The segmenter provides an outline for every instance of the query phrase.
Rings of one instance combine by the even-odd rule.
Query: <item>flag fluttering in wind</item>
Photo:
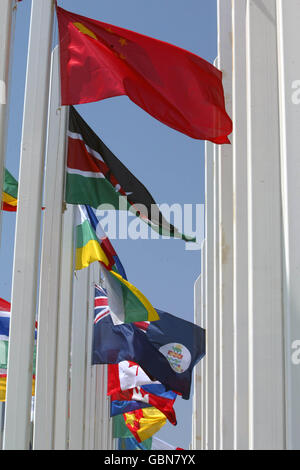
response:
[[[140,408],[154,406],[164,413],[172,424],[176,424],[176,416],[173,407],[177,394],[171,390],[167,390],[164,385],[156,381],[152,381],[142,369],[139,365],[133,362],[123,361],[119,364],[108,364],[107,394],[111,396],[111,416]]]
[[[5,169],[5,173],[4,180],[2,196],[2,210],[6,211],[15,212],[17,211],[18,187],[18,183],[17,181],[7,169]]]
[[[9,332],[10,324],[10,314],[11,304],[4,299],[0,298],[0,402],[5,402],[6,392],[7,377],[8,357]],[[33,367],[32,394],[33,396],[35,392],[35,376],[36,354],[36,347],[34,348]],[[36,337],[36,329],[35,331],[35,339]]]
[[[167,388],[181,394],[184,399],[189,399],[190,393],[192,373],[193,368],[205,354],[205,330],[194,324],[174,316],[157,310],[161,320],[154,322],[143,322],[114,325],[109,309],[94,325],[92,360],[92,364],[116,364],[122,361],[131,361],[140,365],[144,371],[153,381],[157,380]],[[157,328],[151,328],[155,324]]]
[[[149,301],[136,287],[127,280],[125,271],[117,255],[96,216],[95,212],[90,207],[78,205],[76,208],[75,227],[76,231],[76,242],[75,267],[77,271],[88,266],[95,261],[99,261],[103,267],[102,271],[106,284],[108,292],[108,299],[114,322],[119,323],[128,323],[134,321],[144,321],[142,320],[154,321],[159,319],[159,317]]]
[[[128,323],[147,320],[152,322],[158,320],[159,318],[158,314],[144,294],[132,284],[116,272],[112,270],[110,272],[106,269],[101,269],[108,298],[108,302],[110,309],[112,319],[114,324],[123,323]]]
[[[95,210],[89,206],[81,205],[77,205],[75,213],[76,248],[75,261],[75,269],[80,270],[85,268],[95,261],[99,261],[107,270],[119,273],[122,278],[127,279],[125,270],[109,239],[105,233],[97,217]]]
[[[132,438],[133,436],[131,432],[128,428],[125,423],[124,415],[123,414],[121,415],[117,415],[112,418],[112,424],[113,422],[112,430],[113,438]]]
[[[97,305],[97,299],[100,291],[102,304],[106,292],[98,286],[96,287],[95,310],[95,315],[93,335],[92,364],[116,364],[122,361],[132,361],[139,364],[152,380],[158,380],[166,386],[165,379],[175,379],[176,374],[170,367],[168,360],[146,339],[146,334],[132,323],[114,325],[109,307],[107,306],[103,312],[98,312]]]
[[[153,325],[148,322],[144,322],[138,325],[145,331],[146,339],[161,353],[167,358],[171,368],[177,374],[177,387],[174,383],[173,389],[177,391],[183,390],[183,396],[189,396],[190,391],[193,367],[204,357],[206,348],[205,330],[195,324],[160,310],[156,309],[157,313],[159,314],[160,320]]]
[[[128,323],[134,321],[144,321],[142,320],[154,321],[159,319],[159,317],[149,301],[136,287],[127,280],[125,271],[121,262],[108,238],[103,230],[99,221],[94,211],[90,207],[79,205],[76,208],[75,226],[76,232],[76,242],[75,269],[78,270],[85,268],[95,261],[99,261],[103,267],[102,272],[105,279],[108,295],[108,299],[114,322],[121,323]]]
[[[143,370],[141,366],[134,362],[130,361],[122,361],[116,364],[110,364],[108,367],[108,375],[107,394],[110,395],[114,393],[119,392],[133,388],[151,384],[160,384],[160,382],[151,380],[151,379]]]
[[[96,233],[91,224],[88,211],[85,206],[78,205],[76,208],[75,217],[75,231],[76,243],[75,266],[76,271],[87,267],[92,263],[96,261],[101,261],[109,270],[112,267],[109,255],[107,252],[101,239],[98,238]]]
[[[177,394],[171,390],[167,390],[162,384],[153,382],[149,384],[145,384],[141,386],[129,386],[128,389],[111,391],[111,384],[119,382],[120,383],[119,370],[115,365],[108,365],[108,381],[107,392],[111,399],[111,416],[146,407],[154,406],[165,414],[170,422],[174,425],[176,424],[176,416],[173,407]],[[132,369],[137,370],[141,368],[135,364],[138,368],[134,367]]]
[[[90,224],[95,233],[98,240],[109,262],[108,270],[113,270],[117,272],[127,281],[127,276],[124,268],[115,250],[108,237],[104,231],[100,222],[97,216],[95,209],[87,205],[86,204],[85,208]]]
[[[195,242],[195,238],[182,234],[164,218],[152,196],[145,187],[121,162],[108,148],[93,131],[74,108],[70,107],[69,116],[68,149],[66,176],[66,202],[70,204],[86,204],[97,209],[100,205],[108,204],[117,210],[128,210],[139,217],[153,229],[160,234]]]
[[[111,416],[152,406],[163,412],[172,425],[177,425],[176,415],[173,406],[177,396],[177,394],[170,390],[166,390],[164,386],[160,384],[155,385],[147,385],[130,389],[122,392],[116,392],[111,395]]]
[[[151,437],[163,427],[166,423],[166,416],[161,411],[154,407],[144,408],[125,413],[123,414],[126,425],[135,438],[138,442],[142,442]]]
[[[185,50],[162,41],[115,26],[72,13],[57,6],[57,14],[59,29],[62,105],[68,105],[92,102],[116,96],[125,95],[152,116],[168,126],[189,136],[198,139],[208,140],[218,144],[229,143],[228,136],[232,131],[232,122],[226,112],[221,72],[212,65],[198,56]]]

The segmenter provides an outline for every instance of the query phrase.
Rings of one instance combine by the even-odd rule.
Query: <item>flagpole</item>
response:
[[[57,345],[57,331],[59,303],[61,244],[62,232],[63,198],[65,157],[68,108],[60,106],[59,50],[57,45],[52,54],[52,58],[48,130],[46,157],[46,165],[44,199],[45,210],[43,220],[42,245],[40,271],[38,320],[38,342],[36,362],[35,422],[33,440],[33,450],[51,450],[53,443],[55,395],[56,355]]]
[[[10,60],[12,45],[12,34],[13,12],[16,7],[16,0],[2,0],[1,4],[0,27],[0,43],[1,47],[0,52],[0,188],[1,202],[2,200],[2,196],[3,182],[5,161],[8,114],[8,94],[9,82]],[[0,241],[1,239],[1,229],[2,209],[0,212]]]
[[[31,19],[28,54],[20,164],[18,208],[16,225],[11,314],[10,335],[8,365],[7,398],[4,434],[4,449],[25,450],[29,448],[30,428],[31,395],[33,364],[34,334],[37,298],[37,285],[40,239],[43,174],[49,89],[51,48],[52,40],[54,4],[53,0],[32,0]]]

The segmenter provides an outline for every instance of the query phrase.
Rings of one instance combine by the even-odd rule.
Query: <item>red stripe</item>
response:
[[[105,162],[102,162],[89,153],[86,147],[84,142],[80,139],[76,139],[69,137],[68,142],[68,159],[67,166],[72,169],[77,169],[82,171],[97,172],[101,172],[106,178],[110,174],[108,179],[115,188],[118,184],[120,187],[118,191],[121,195],[126,196],[126,193],[118,182],[115,176],[110,172],[109,168]]]
[[[142,417],[143,417],[143,413],[142,409],[139,409],[137,410],[123,414],[126,425],[128,428],[132,433],[138,442],[141,442],[141,439],[139,437],[137,432],[140,428],[140,424],[139,422]],[[132,425],[126,422],[126,415],[134,415],[135,419]]]
[[[2,209],[3,211],[16,212],[17,210],[17,206],[13,206],[5,202],[3,202],[2,205]]]
[[[144,321],[139,321],[141,322],[134,322],[134,325],[141,329],[145,331],[148,329],[149,325],[149,323]]]
[[[104,174],[104,175],[108,173],[109,169],[105,163],[92,156],[88,151],[83,141],[79,139],[74,139],[69,136],[68,143],[68,156],[67,165],[69,168],[81,170],[81,171],[100,172]]]
[[[119,364],[108,364],[108,370],[107,391],[107,395],[111,395],[113,393],[117,391],[120,391],[121,385],[120,386],[119,371]]]
[[[10,312],[11,306],[11,304],[7,301],[1,298],[0,299],[0,310],[7,312]]]
[[[106,298],[95,298],[95,307],[109,306],[108,305],[108,299]]]
[[[100,315],[96,316],[95,321],[94,319],[94,324],[98,323],[98,321],[100,321],[102,317],[103,317],[109,314],[109,310],[107,310],[107,311]]]

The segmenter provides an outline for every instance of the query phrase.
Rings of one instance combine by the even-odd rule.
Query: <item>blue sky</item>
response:
[[[160,123],[131,102],[127,97],[123,96],[89,104],[77,106],[77,110],[114,153],[148,189],[158,204],[204,204],[204,142],[190,138]],[[76,13],[132,30],[176,45],[192,52],[213,63],[217,53],[217,29],[216,0],[150,0],[108,0],[59,0],[59,5]],[[193,322],[193,285],[200,272],[200,251],[187,251],[182,240],[114,240],[113,244],[126,270],[128,279],[144,293],[155,307]],[[6,164],[7,168],[18,178],[23,106],[31,0],[24,0],[18,6],[12,71],[10,109]],[[15,213],[4,213],[2,223],[0,285],[0,296],[10,301],[15,221]],[[178,423],[176,427],[167,423],[156,436],[177,446],[188,448],[191,438],[192,399],[186,401],[179,398],[175,405]],[[55,27],[55,41],[57,41],[57,27]]]

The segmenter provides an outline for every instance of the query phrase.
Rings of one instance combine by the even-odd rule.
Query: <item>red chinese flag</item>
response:
[[[60,43],[61,83],[62,105],[71,105],[92,102],[116,96],[127,95],[132,101],[158,120],[172,128],[194,138],[208,140],[218,144],[229,143],[228,136],[232,131],[232,122],[226,112],[222,80],[222,73],[211,64],[192,53],[167,43],[121,28],[78,15],[57,7]]]

